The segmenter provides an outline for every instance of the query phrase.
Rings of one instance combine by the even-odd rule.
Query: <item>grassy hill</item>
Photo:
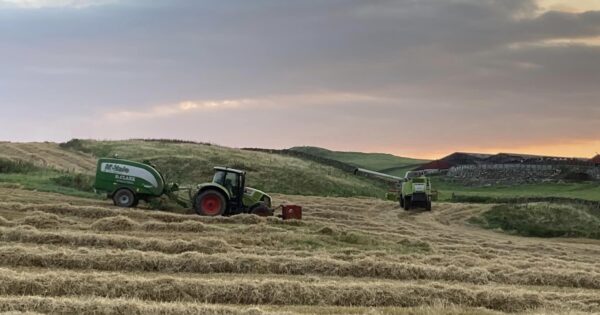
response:
[[[91,194],[91,187],[89,183],[93,178],[97,157],[111,157],[117,154],[122,158],[140,161],[149,160],[153,163],[164,173],[167,180],[189,185],[212,180],[213,166],[227,166],[248,171],[248,186],[275,193],[329,196],[383,196],[386,188],[381,183],[349,174],[337,169],[301,159],[273,154],[246,151],[208,144],[159,141],[132,140],[128,141],[108,141],[76,140],[62,145],[51,143],[0,143],[0,164],[12,167],[14,171],[4,172],[0,171],[0,181],[7,185],[18,185],[24,188],[80,195],[77,189],[83,187],[86,194]],[[15,166],[15,161],[21,163]]]
[[[391,154],[379,153],[346,152],[338,151],[333,151],[317,147],[303,146],[301,147],[294,147],[289,150],[297,151],[350,164],[355,166],[398,176],[404,176],[406,171],[410,170],[421,164],[428,162],[427,160],[422,160],[396,156]]]
[[[222,165],[248,170],[248,185],[268,192],[277,193],[323,196],[368,196],[382,198],[389,187],[379,182],[356,176],[338,169],[310,161],[284,155],[241,150],[206,144],[133,140],[129,141],[104,141],[82,140],[60,145],[56,143],[16,143],[0,142],[0,187],[10,187],[51,192],[91,198],[102,198],[93,193],[92,183],[97,158],[119,154],[120,157],[140,161],[148,158],[166,174],[167,180],[189,185],[211,180],[213,166]],[[591,182],[573,183],[549,183],[512,186],[471,187],[446,181],[443,177],[433,177],[434,188],[440,192],[440,200],[452,200],[452,195],[492,199],[509,199],[519,197],[566,197],[600,201],[600,184]],[[402,168],[410,169],[416,160],[397,157],[392,155],[351,152],[336,152],[318,148],[301,147],[294,149],[344,161],[357,166],[381,171],[395,163],[406,163],[396,169],[397,175],[404,175]]]

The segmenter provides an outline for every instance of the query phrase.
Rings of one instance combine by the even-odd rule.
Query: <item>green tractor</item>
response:
[[[242,213],[251,213],[263,216],[274,215],[271,206],[271,197],[262,191],[245,186],[246,172],[239,170],[222,167],[214,167],[215,173],[212,182],[202,184],[192,188],[183,188],[176,184],[167,184],[162,174],[149,162],[142,163],[120,159],[103,158],[98,161],[96,176],[94,187],[96,191],[106,193],[108,198],[112,198],[115,205],[121,207],[136,207],[140,200],[147,201],[165,195],[187,208],[190,203],[197,214],[206,216],[231,215]],[[189,193],[190,200],[183,200],[175,193],[186,189]]]
[[[430,179],[424,175],[411,177],[408,173],[401,185],[400,196],[399,195],[400,206],[406,210],[410,210],[414,205],[420,205],[428,211],[431,211],[432,207],[432,188]]]
[[[271,197],[265,193],[259,190],[245,186],[246,172],[234,169],[222,167],[214,167],[215,173],[212,182],[198,185],[197,191],[192,198],[193,207],[197,214],[206,216],[229,215],[233,215],[243,213],[250,213],[262,216],[269,216],[274,214],[271,208]]]

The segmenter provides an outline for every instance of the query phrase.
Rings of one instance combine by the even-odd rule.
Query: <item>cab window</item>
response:
[[[238,174],[234,173],[227,173],[225,177],[223,186],[227,188],[233,196],[237,196],[238,192],[239,182],[239,178]]]
[[[220,184],[220,185],[224,185],[225,179],[225,172],[221,171],[217,171],[214,175],[213,179],[213,183]]]

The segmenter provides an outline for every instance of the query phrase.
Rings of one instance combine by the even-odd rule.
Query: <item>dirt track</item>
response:
[[[522,238],[468,226],[464,221],[488,206],[437,203],[433,212],[404,212],[393,203],[371,199],[308,197],[276,195],[276,202],[289,202],[303,205],[305,218],[302,222],[285,222],[248,216],[225,218],[206,218],[146,210],[124,210],[111,207],[109,203],[27,191],[0,188],[0,311],[83,312],[92,308],[99,313],[153,313],[172,314],[205,312],[227,314],[256,314],[274,312],[343,314],[347,313],[422,314],[480,312],[539,312],[543,313],[600,312],[600,242],[591,240]]]

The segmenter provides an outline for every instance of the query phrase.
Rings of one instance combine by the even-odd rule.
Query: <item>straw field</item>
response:
[[[395,314],[497,314],[501,313],[572,314],[600,312],[600,242],[596,240],[525,238],[482,229],[467,223],[468,218],[491,208],[487,205],[437,204],[433,213],[405,212],[392,203],[371,198],[340,198],[275,195],[276,202],[303,204],[305,218],[301,221],[284,221],[247,215],[211,218],[141,209],[120,209],[109,206],[110,202],[0,187],[0,312],[127,314]]]

